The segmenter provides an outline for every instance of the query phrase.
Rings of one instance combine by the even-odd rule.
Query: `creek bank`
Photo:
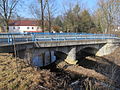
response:
[[[118,90],[119,90],[119,79],[120,81],[119,75],[120,75],[118,71],[120,71],[120,64],[119,60],[120,60],[119,56],[120,52],[120,49],[118,49],[114,54],[102,57],[87,57],[79,62],[78,65],[68,65],[67,63],[63,62],[56,62],[52,64],[47,66],[48,67],[39,68],[36,70],[32,67],[28,66],[23,60],[17,59],[17,65],[16,63],[16,59],[10,54],[0,54],[0,71],[1,69],[0,76],[0,89],[5,89],[3,90],[9,89],[28,90],[71,90],[81,89],[83,90],[88,89],[88,90],[92,89],[96,90],[106,90],[108,89],[113,90],[118,88]],[[110,72],[113,71],[115,72]],[[114,78],[117,77],[119,78]]]

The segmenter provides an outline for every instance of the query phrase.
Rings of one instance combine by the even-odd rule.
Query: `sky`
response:
[[[96,8],[97,2],[97,0],[56,0],[55,4],[56,2],[56,5],[55,5],[57,9],[56,16],[57,16],[63,13],[63,8],[64,10],[63,6],[63,2],[65,7],[69,6],[70,1],[72,4],[76,4],[74,3],[78,1],[80,4],[82,3],[84,7],[85,8],[86,8],[91,12],[93,12],[97,7]],[[26,18],[33,18],[35,17],[31,14],[30,9],[31,8],[29,8],[31,4],[38,4],[38,0],[22,0],[24,1],[22,5],[20,6],[22,6],[20,10],[19,11],[19,15]]]

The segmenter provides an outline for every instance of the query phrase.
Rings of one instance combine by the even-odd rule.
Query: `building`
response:
[[[11,33],[15,33],[13,32],[18,33],[31,32],[42,32],[42,30],[40,26],[40,21],[36,20],[10,20],[9,23],[9,32]],[[4,26],[4,28],[5,28],[5,27]]]

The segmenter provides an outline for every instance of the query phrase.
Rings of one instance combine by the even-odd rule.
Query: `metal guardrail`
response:
[[[101,35],[99,36],[104,35],[107,36],[105,35],[110,36],[117,36],[113,34],[100,34],[86,33],[43,33],[39,32],[41,33],[28,32],[26,33],[0,33],[0,35],[20,35],[33,34],[46,35],[98,35],[96,36]]]
[[[98,39],[119,39],[116,35],[110,34],[94,34],[88,33],[90,34],[84,33],[22,33],[24,34],[18,33],[4,33],[0,34],[0,44],[9,44],[11,45],[17,42],[22,42],[37,41],[58,41],[73,40],[91,40],[95,39],[93,40]]]

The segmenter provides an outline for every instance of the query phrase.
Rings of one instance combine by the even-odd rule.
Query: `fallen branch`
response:
[[[114,86],[116,87],[120,87],[120,86],[115,84],[115,82],[111,80],[107,77],[95,71],[96,70],[87,69],[81,66],[75,65],[71,65],[65,62],[66,61],[62,61],[58,63],[57,64],[57,68],[61,69],[67,72],[69,72],[76,75],[74,75],[74,76],[78,75],[76,76],[81,75],[93,78],[95,78],[95,79],[100,81],[105,82]],[[112,84],[111,83],[112,81]]]

